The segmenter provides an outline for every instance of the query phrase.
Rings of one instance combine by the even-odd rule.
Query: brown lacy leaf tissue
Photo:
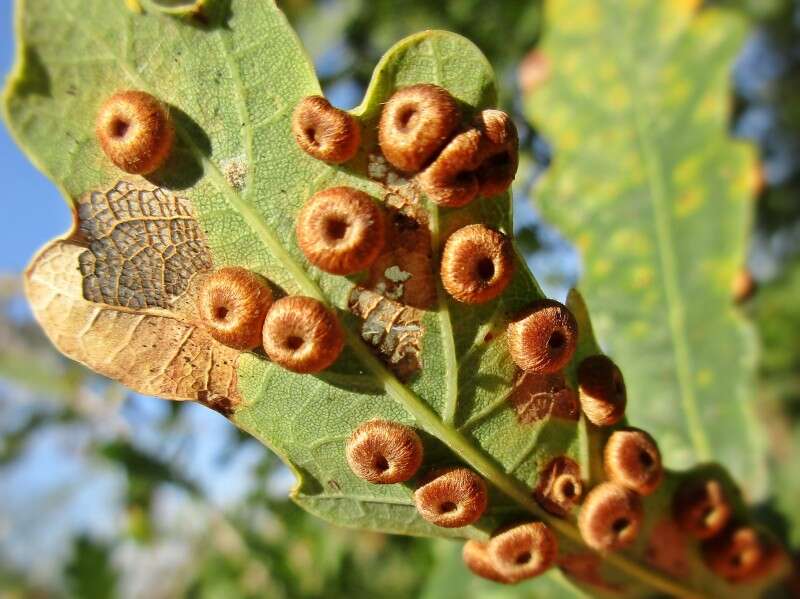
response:
[[[26,292],[37,319],[59,350],[78,362],[141,393],[179,400],[199,400],[225,413],[238,401],[236,365],[240,352],[216,342],[199,324],[194,306],[198,283],[212,267],[209,252],[188,200],[171,195],[160,188],[120,181],[106,192],[88,192],[77,201],[77,221],[67,237],[50,242],[34,259],[25,273]]]

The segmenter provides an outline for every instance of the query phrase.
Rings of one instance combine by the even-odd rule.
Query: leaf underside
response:
[[[479,221],[511,234],[510,195],[483,198],[460,210],[436,209],[410,181],[390,170],[376,146],[375,125],[382,105],[398,87],[425,81],[446,87],[462,106],[466,124],[478,110],[493,105],[497,94],[490,64],[472,43],[454,34],[430,30],[400,41],[379,63],[362,104],[351,112],[361,121],[363,139],[358,155],[343,167],[332,167],[301,152],[290,132],[290,117],[298,100],[321,91],[310,61],[275,3],[261,0],[206,1],[199,17],[179,16],[108,0],[28,0],[18,3],[19,60],[6,91],[5,110],[12,132],[39,167],[55,181],[76,212],[76,228],[44,249],[28,268],[27,291],[36,315],[55,344],[68,355],[143,392],[208,403],[278,453],[299,478],[292,498],[307,510],[341,525],[415,535],[486,539],[500,524],[527,519],[545,519],[560,537],[560,566],[575,580],[594,589],[635,597],[667,592],[685,595],[746,596],[753,587],[727,585],[704,568],[695,542],[677,540],[678,558],[658,552],[660,539],[671,532],[670,499],[683,474],[670,473],[659,491],[645,500],[646,521],[638,542],[625,552],[601,557],[583,546],[572,514],[562,519],[546,514],[531,497],[541,469],[555,456],[567,455],[580,463],[587,482],[598,483],[597,450],[605,435],[578,418],[574,374],[576,361],[599,352],[580,295],[571,293],[570,305],[580,324],[579,348],[563,382],[521,375],[507,353],[504,330],[509,317],[543,295],[519,256],[513,281],[499,299],[475,308],[452,301],[437,284],[436,265],[441,240],[462,225]],[[295,375],[268,361],[261,352],[232,353],[205,335],[192,308],[197,284],[213,268],[233,264],[262,273],[279,292],[317,297],[336,310],[346,330],[347,347],[336,364],[320,375]],[[437,528],[419,517],[412,500],[414,484],[374,486],[356,477],[347,466],[343,443],[356,426],[373,417],[406,423],[422,431],[426,469],[464,462],[484,476],[490,487],[489,509],[474,526],[452,530]],[[396,241],[368,273],[349,278],[330,276],[307,263],[294,238],[294,218],[304,201],[316,191],[340,185],[360,188],[383,203],[392,217]],[[119,89],[144,89],[169,105],[179,141],[166,165],[147,178],[121,176],[101,152],[94,137],[94,116],[103,100]]]

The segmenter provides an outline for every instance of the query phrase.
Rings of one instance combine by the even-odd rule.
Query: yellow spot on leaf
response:
[[[612,87],[609,91],[608,102],[610,107],[615,110],[623,110],[629,107],[630,103],[630,92],[622,85],[619,84]]]
[[[633,269],[631,278],[634,289],[641,289],[649,287],[653,283],[654,277],[654,273],[652,268],[648,266],[640,266]]]
[[[682,194],[677,201],[676,210],[676,215],[680,218],[684,218],[694,213],[703,203],[705,198],[703,193],[696,189],[691,189]]]
[[[696,376],[697,384],[701,387],[707,387],[712,383],[713,379],[713,374],[711,370],[704,368],[699,371]]]
[[[133,12],[137,14],[142,14],[143,10],[138,0],[124,0],[127,8]]]
[[[611,262],[603,258],[598,258],[600,259],[595,260],[592,267],[592,271],[594,275],[598,277],[602,277],[606,275],[610,272],[611,268]]]
[[[576,245],[580,252],[584,253],[587,252],[592,242],[591,236],[587,233],[584,232],[579,234],[576,240]]]

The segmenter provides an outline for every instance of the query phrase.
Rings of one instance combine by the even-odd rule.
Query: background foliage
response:
[[[508,590],[464,575],[456,545],[341,530],[316,520],[284,499],[291,479],[275,458],[255,442],[236,432],[225,420],[199,406],[168,404],[130,394],[56,355],[19,305],[17,278],[11,273],[2,280],[2,320],[0,335],[0,587],[7,596],[203,596],[337,597],[341,596],[504,597],[529,596],[523,587]],[[765,186],[759,195],[746,265],[761,285],[753,300],[740,307],[762,336],[757,404],[769,463],[768,481],[759,495],[761,518],[798,548],[800,479],[791,459],[800,449],[800,352],[798,229],[800,225],[800,57],[798,37],[800,10],[792,1],[752,2],[727,2],[742,17],[723,24],[726,35],[734,22],[746,41],[729,49],[725,64],[695,65],[698,79],[715,69],[734,83],[733,117],[728,130],[757,143]],[[529,195],[539,201],[538,177],[560,150],[558,140],[547,127],[548,105],[533,77],[526,78],[527,101],[521,92],[517,73],[537,63],[528,59],[543,31],[553,31],[547,45],[558,35],[559,22],[537,2],[345,0],[330,1],[288,0],[282,3],[314,59],[327,96],[346,108],[359,102],[376,60],[398,38],[424,28],[456,30],[474,41],[488,56],[499,75],[502,106],[516,117],[525,154],[517,181],[517,228],[536,276],[557,296],[591,267],[530,208]],[[565,583],[556,575],[536,592],[566,597]],[[614,320],[610,301],[591,304],[594,318]],[[609,255],[611,274],[627,268]],[[594,67],[586,55],[577,55],[587,73]],[[611,328],[603,342],[611,345],[618,330]],[[626,374],[638,371],[636,362],[624,363]],[[738,247],[722,258],[743,259]],[[713,213],[700,226],[715,227]],[[652,327],[666,327],[669,323],[651,319]]]

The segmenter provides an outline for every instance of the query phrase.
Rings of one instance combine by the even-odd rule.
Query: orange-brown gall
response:
[[[584,359],[579,365],[577,374],[581,407],[588,420],[598,426],[607,426],[615,424],[623,417],[627,402],[626,387],[621,371],[612,360],[603,355],[595,355]]]
[[[676,520],[682,529],[695,538],[703,540],[713,537],[727,526],[732,516],[732,507],[720,482],[713,479],[695,481],[688,481],[679,488],[675,496],[673,504],[673,512]]]
[[[632,491],[612,482],[605,482],[597,486],[588,493],[579,514],[578,526],[585,543],[590,547],[599,551],[611,551],[629,546],[637,537],[643,517],[643,509],[639,496]]]
[[[428,167],[418,175],[417,180],[420,187],[430,200],[440,206],[454,208],[465,206],[476,198],[480,188],[476,170],[480,164],[481,133],[475,129],[470,129],[455,136]]]
[[[252,349],[261,344],[262,330],[263,324],[273,300],[271,290],[264,279],[252,272],[240,267],[226,267],[216,271],[204,279],[200,286],[197,298],[197,307],[201,321],[212,337],[224,345],[242,350]]]
[[[292,132],[299,146],[307,153],[317,159],[334,164],[341,164],[353,158],[357,152],[361,139],[360,127],[356,119],[345,111],[335,108],[322,96],[309,96],[299,102],[292,115]]]
[[[457,103],[446,89],[430,84],[417,84],[397,90],[383,108],[378,126],[378,142],[385,157],[395,168],[407,173],[416,173],[424,167],[439,149],[443,147],[459,123],[460,115]]]
[[[486,486],[482,478],[467,468],[448,468],[431,473],[415,492],[414,498],[418,512],[426,520],[440,527],[449,528],[463,527],[473,523],[481,517],[486,508],[488,499]]]
[[[296,235],[299,246],[309,261],[322,270],[339,275],[347,275],[366,269],[374,262],[383,249],[386,229],[383,211],[373,199],[364,192],[348,187],[336,187],[317,192],[305,203],[296,220]]]
[[[497,582],[506,584],[511,582],[499,573],[488,553],[488,548],[487,544],[473,539],[467,541],[463,547],[462,553],[463,561],[473,573],[483,578]]]
[[[145,175],[154,171],[163,165],[170,153],[174,140],[174,131],[167,108],[153,96],[142,91],[128,90],[115,93],[103,103],[96,118],[95,133],[104,152],[116,166],[127,173]]]
[[[264,350],[272,361],[291,371],[299,373],[316,373],[328,368],[338,357],[342,350],[344,341],[342,330],[335,315],[316,299],[303,296],[288,296],[275,301],[268,313],[263,328],[263,342]]]
[[[540,300],[510,322],[507,329],[507,342],[512,359],[522,370],[541,374],[557,372],[565,367],[574,353],[578,338],[577,322],[565,305],[553,300]]]
[[[449,237],[442,253],[440,271],[442,283],[446,291],[458,301],[471,304],[485,303],[499,296],[510,282],[514,271],[513,252],[508,238],[503,234],[482,224],[475,224],[460,228]]]
[[[565,456],[560,456],[550,461],[540,474],[534,495],[538,503],[547,511],[558,516],[564,516],[572,510],[581,500],[583,493],[583,483],[581,478],[580,467],[575,461]]]
[[[757,284],[750,270],[743,266],[736,274],[731,285],[731,292],[735,303],[740,304],[744,303],[754,295],[757,289]]]
[[[704,543],[702,549],[703,557],[707,566],[719,576],[733,583],[746,583],[768,575],[776,569],[784,558],[783,552],[773,543],[768,540],[754,528],[747,526],[730,527],[716,537]]]
[[[488,552],[492,562],[498,573],[509,582],[514,583],[538,576],[551,567],[555,562],[558,552],[558,545],[556,537],[543,522],[531,522],[512,527],[493,536],[488,545]]]
[[[501,110],[488,109],[481,112],[478,116],[476,125],[482,135],[480,151],[480,165],[476,172],[479,183],[479,194],[487,197],[498,195],[507,191],[513,182],[518,166],[518,137],[515,125],[509,115]]]
[[[604,467],[609,479],[644,496],[651,494],[657,489],[663,478],[663,469],[659,449],[651,436],[643,431],[635,429],[616,430],[609,438],[604,448]]]
[[[360,478],[376,484],[390,484],[404,482],[412,478],[422,464],[423,448],[420,438],[414,430],[408,427],[394,422],[382,420],[372,420],[363,423],[352,433],[346,444],[346,457],[351,470]]]

